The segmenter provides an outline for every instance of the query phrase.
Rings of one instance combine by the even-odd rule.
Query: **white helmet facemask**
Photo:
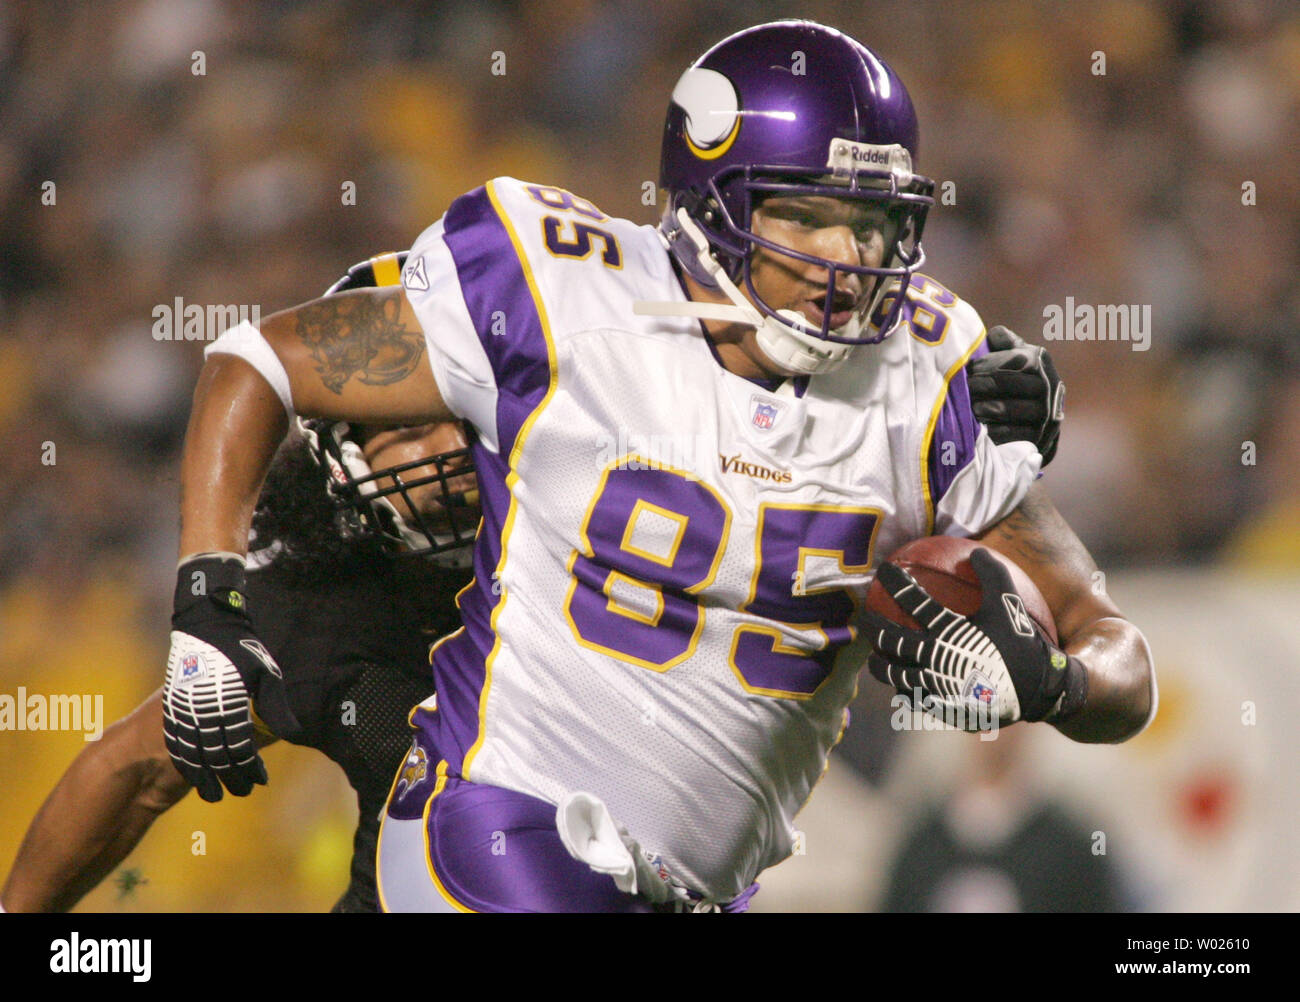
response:
[[[638,315],[657,316],[682,316],[744,324],[756,328],[758,347],[774,366],[793,376],[822,374],[832,371],[843,364],[856,344],[844,344],[825,340],[811,331],[801,314],[791,309],[778,309],[776,317],[761,313],[741,292],[712,253],[706,236],[684,208],[678,208],[675,218],[681,229],[693,242],[699,263],[733,305],[689,301],[683,302],[638,301],[633,304],[633,312]],[[855,310],[849,322],[835,332],[850,338],[859,337],[876,305],[883,299],[886,289],[881,287],[873,298],[871,306],[864,310]]]

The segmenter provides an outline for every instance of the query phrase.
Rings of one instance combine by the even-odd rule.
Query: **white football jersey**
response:
[[[726,901],[792,851],[794,817],[808,797],[843,729],[865,652],[853,626],[876,564],[907,540],[935,533],[971,536],[1003,517],[1019,502],[1038,472],[1040,457],[1029,443],[995,446],[972,416],[962,366],[983,343],[983,326],[974,310],[929,278],[917,278],[908,297],[908,324],[880,345],[862,347],[835,373],[774,383],[747,380],[722,368],[697,319],[636,316],[633,302],[686,299],[656,229],[613,218],[562,189],[500,178],[457,201],[414,245],[403,272],[404,287],[426,333],[433,373],[448,405],[472,425],[485,521],[475,551],[476,580],[457,599],[466,627],[438,646],[433,657],[437,696],[413,714],[453,773],[558,803],[574,790],[592,793],[669,872],[703,895]]]

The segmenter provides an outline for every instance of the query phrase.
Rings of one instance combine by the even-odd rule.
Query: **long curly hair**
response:
[[[253,549],[272,548],[271,566],[291,578],[304,579],[371,573],[391,565],[378,539],[358,535],[348,529],[327,491],[325,474],[310,452],[305,440],[295,432],[289,436],[277,452],[267,476],[252,519]]]

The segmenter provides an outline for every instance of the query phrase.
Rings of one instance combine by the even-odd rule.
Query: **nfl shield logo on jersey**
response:
[[[779,405],[766,401],[754,395],[751,399],[751,419],[753,427],[766,431],[772,428],[780,413]]]

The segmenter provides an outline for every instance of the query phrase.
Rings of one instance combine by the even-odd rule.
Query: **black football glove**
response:
[[[281,670],[254,633],[246,609],[243,559],[233,555],[201,554],[184,562],[179,568],[172,621],[171,644],[163,692],[164,730],[167,749],[178,771],[197,788],[202,799],[213,803],[222,799],[222,785],[236,796],[248,796],[254,784],[266,784],[267,773],[255,747],[250,697],[257,698],[259,715],[280,734],[297,730],[298,725],[286,701]]]
[[[1029,344],[1006,327],[998,326],[989,330],[987,336],[988,354],[967,363],[967,377],[973,412],[997,445],[1013,441],[1028,441],[1035,444],[1042,457],[1042,467],[1048,465],[1056,453],[1064,410],[1065,388],[1045,348]]]
[[[1029,616],[1006,567],[982,547],[969,556],[983,593],[979,611],[967,618],[935,601],[902,567],[886,562],[879,567],[877,577],[899,606],[924,627],[921,631],[906,629],[871,611],[864,612],[874,653],[867,662],[873,675],[908,695],[919,694],[924,709],[935,709],[944,720],[973,731],[1022,721],[1061,721],[1076,713],[1086,699],[1087,679],[1085,666],[1052,643]]]

